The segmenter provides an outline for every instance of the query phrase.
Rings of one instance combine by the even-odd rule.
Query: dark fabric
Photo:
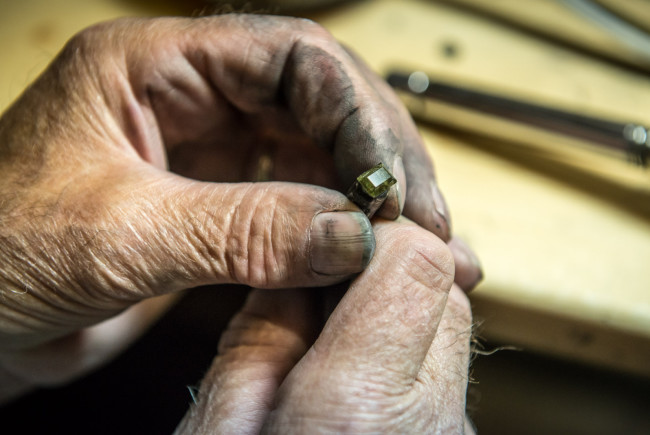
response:
[[[244,301],[248,290],[244,287],[229,286],[194,289],[141,339],[118,359],[101,370],[66,387],[38,391],[0,409],[1,434],[171,434],[192,401],[187,386],[197,386],[216,353],[219,336],[232,316]],[[650,434],[649,406],[650,384],[648,380],[591,368],[524,352],[502,351],[490,356],[478,357],[472,365],[471,376],[477,383],[470,384],[468,411],[482,435],[572,433],[607,434],[613,433]]]
[[[228,286],[193,289],[144,336],[115,361],[89,376],[64,387],[37,391],[0,409],[0,420],[3,426],[3,433],[39,434],[171,434],[192,401],[187,387],[198,385],[216,353],[219,336],[232,316],[244,301],[247,291],[246,287]]]

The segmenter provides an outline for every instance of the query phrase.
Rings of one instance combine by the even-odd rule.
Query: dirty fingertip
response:
[[[432,230],[445,241],[449,241],[451,238],[451,222],[446,201],[442,193],[436,183],[432,180],[431,185],[431,198],[433,205],[433,218],[435,229]]]
[[[339,212],[323,212],[314,217],[310,231],[310,242],[309,251],[311,268],[316,273],[326,275],[348,275],[358,273],[364,270],[374,255],[376,245],[373,231],[370,222],[362,212],[337,211]]]

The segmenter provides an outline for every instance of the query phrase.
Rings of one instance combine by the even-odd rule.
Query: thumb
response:
[[[184,178],[143,165],[109,188],[110,194],[102,195],[105,211],[103,221],[98,223],[97,234],[93,243],[102,247],[92,255],[101,257],[101,263],[109,265],[117,291],[126,292],[137,299],[206,284],[237,283],[263,288],[329,285],[363,270],[374,253],[375,241],[369,219],[341,193],[320,187],[290,183],[203,183]]]

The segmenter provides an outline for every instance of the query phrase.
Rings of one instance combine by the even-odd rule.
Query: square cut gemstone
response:
[[[397,181],[388,170],[384,167],[382,163],[379,163],[378,165],[365,172],[358,177],[357,180],[366,194],[373,198],[376,198],[386,194],[392,185],[394,185]]]

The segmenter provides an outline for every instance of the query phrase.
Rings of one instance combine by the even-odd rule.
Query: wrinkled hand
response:
[[[64,382],[97,366],[129,344],[156,316],[156,303],[134,303],[203,284],[238,283],[265,288],[330,285],[363,270],[374,252],[374,239],[368,219],[336,189],[344,189],[360,172],[382,161],[399,180],[378,215],[394,220],[402,208],[408,216],[446,241],[450,238],[444,203],[436,185],[432,167],[412,121],[388,87],[317,25],[300,19],[232,15],[194,19],[121,20],[93,27],[72,39],[53,63],[0,119],[0,367],[16,377],[38,385]],[[241,183],[261,179],[284,180],[270,183]]]
[[[440,240],[412,223],[383,223],[376,224],[377,252],[370,266],[356,278],[319,335],[322,306],[313,292],[302,290],[254,291],[222,337],[219,352],[197,395],[197,402],[188,413],[176,432],[190,434],[233,433],[325,433],[463,433],[471,327],[471,315],[467,298],[453,282],[453,261],[449,251]]]

